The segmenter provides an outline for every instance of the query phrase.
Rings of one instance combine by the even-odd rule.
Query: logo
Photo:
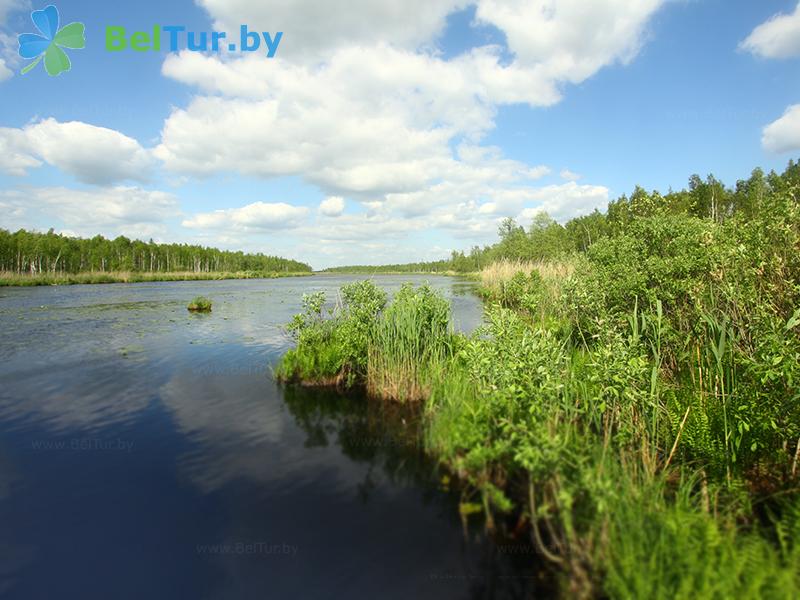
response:
[[[26,74],[38,65],[43,59],[46,72],[51,76],[57,76],[71,69],[71,61],[62,48],[73,49],[85,49],[85,27],[83,23],[73,22],[59,29],[60,19],[58,10],[55,6],[51,5],[42,10],[33,11],[31,16],[34,24],[42,35],[30,33],[18,35],[19,47],[19,54],[23,59],[36,59],[21,70],[21,74]]]
[[[247,25],[240,26],[239,46],[233,40],[225,44],[227,33],[223,31],[202,32],[188,31],[185,26],[173,25],[164,26],[154,25],[151,33],[147,31],[135,31],[129,37],[126,28],[119,26],[106,26],[105,47],[108,52],[117,52],[129,49],[136,52],[161,51],[163,33],[169,33],[169,52],[177,52],[182,48],[195,52],[219,52],[226,48],[230,52],[254,52],[263,47],[268,58],[274,58],[284,33],[279,31],[273,35],[268,32],[250,31]]]

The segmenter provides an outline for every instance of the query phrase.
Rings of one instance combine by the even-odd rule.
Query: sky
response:
[[[381,264],[441,259],[453,251],[493,243],[501,220],[511,216],[524,226],[541,210],[562,222],[597,209],[639,185],[664,192],[685,187],[691,174],[713,174],[731,186],[756,168],[782,170],[800,151],[800,4],[794,0],[525,0],[140,0],[135,3],[65,0],[56,3],[62,27],[75,21],[85,24],[85,49],[66,49],[72,69],[49,77],[43,61],[24,75],[17,35],[38,32],[31,14],[51,4],[34,0],[0,0],[0,228],[54,230],[83,237],[97,235],[193,243],[299,259],[319,268],[349,264]],[[192,32],[226,32],[226,41],[240,42],[241,25],[280,41],[271,59],[262,45],[257,51],[189,51],[183,35],[175,52],[163,31],[160,51],[106,50],[106,27],[124,27],[127,38],[158,26],[180,25]]]

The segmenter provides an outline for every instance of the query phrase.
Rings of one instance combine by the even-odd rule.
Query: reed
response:
[[[424,400],[430,395],[432,383],[436,376],[442,372],[451,353],[451,333],[449,329],[450,312],[448,302],[425,286],[415,290],[407,285],[398,294],[394,301],[385,311],[373,329],[369,346],[366,385],[369,393],[380,398],[402,402],[416,402]]]
[[[528,261],[509,259],[501,259],[484,268],[480,273],[480,281],[483,286],[489,289],[499,289],[503,283],[510,281],[516,274],[521,272],[528,276],[535,271],[546,281],[553,282],[565,280],[575,272],[575,263],[569,260],[555,261]]]

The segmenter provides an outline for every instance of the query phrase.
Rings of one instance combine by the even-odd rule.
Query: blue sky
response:
[[[579,0],[326,0],[184,0],[127,5],[89,0],[58,1],[62,25],[78,20],[86,25],[86,49],[68,51],[73,69],[51,78],[41,65],[26,75],[18,74],[26,63],[17,54],[16,34],[36,31],[29,15],[50,2],[0,1],[0,228],[50,228],[86,237],[97,233],[190,242],[291,256],[321,267],[339,264],[400,262],[441,258],[453,250],[493,242],[498,222],[509,215],[526,225],[537,211],[546,210],[561,221],[589,212],[638,185],[653,189],[682,188],[692,173],[714,174],[731,185],[756,167],[779,170],[800,153],[800,14],[796,0],[598,0],[590,4]],[[241,24],[252,30],[284,33],[275,58],[255,53],[168,53],[166,35],[160,52],[107,52],[103,44],[106,25],[151,32],[153,25],[182,25],[193,31],[226,31],[235,40]]]

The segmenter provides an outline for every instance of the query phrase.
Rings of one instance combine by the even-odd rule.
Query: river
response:
[[[282,326],[300,309],[301,294],[325,289],[332,298],[339,286],[357,277],[316,275],[311,277],[270,280],[178,282],[0,289],[0,596],[12,598],[199,598],[517,598],[531,595],[537,579],[526,569],[533,557],[500,551],[477,522],[465,529],[458,514],[458,491],[450,489],[435,463],[422,454],[413,417],[351,395],[276,385],[269,371],[291,343]],[[426,278],[452,302],[454,327],[469,331],[480,323],[482,306],[467,282],[443,277]],[[189,314],[186,303],[201,293],[215,302],[211,314]],[[377,283],[391,292],[407,281],[422,282],[417,276],[378,276]]]

